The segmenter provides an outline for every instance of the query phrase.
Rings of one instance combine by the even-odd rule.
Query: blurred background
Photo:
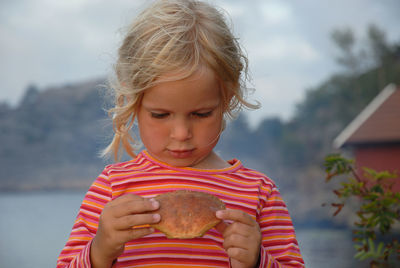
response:
[[[301,250],[307,267],[368,267],[367,263],[353,260],[352,229],[355,216],[353,210],[346,208],[333,218],[334,209],[330,205],[337,198],[332,191],[338,184],[325,182],[324,157],[331,152],[342,152],[355,158],[355,143],[349,140],[357,129],[348,125],[355,120],[359,125],[367,120],[359,117],[367,107],[370,115],[400,91],[400,2],[396,0],[375,1],[371,0],[337,1],[216,0],[210,1],[223,8],[231,18],[233,30],[248,54],[252,81],[248,86],[256,90],[248,99],[261,101],[262,108],[256,111],[245,111],[234,121],[229,123],[216,150],[225,158],[239,158],[246,165],[264,172],[277,183],[293,218]],[[126,27],[138,11],[150,1],[106,0],[79,0],[61,1],[39,0],[2,0],[0,4],[0,210],[0,267],[54,267],[59,253],[67,239],[83,196],[91,183],[110,161],[99,158],[99,152],[110,140],[112,133],[111,124],[104,109],[109,106],[105,85],[116,57],[116,52]],[[400,156],[397,148],[400,141],[400,131],[394,128],[394,134],[384,141],[386,148],[397,150],[390,155],[392,164],[384,169],[400,170]],[[389,113],[400,126],[400,114],[394,114],[400,103],[395,100]],[[375,100],[381,92],[390,92],[379,102]],[[368,106],[374,99],[376,106]],[[373,140],[375,146],[381,140]]]

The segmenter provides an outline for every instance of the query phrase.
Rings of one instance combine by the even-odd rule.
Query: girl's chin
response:
[[[178,167],[191,167],[195,168],[198,166],[202,166],[202,164],[204,161],[204,156],[203,158],[197,157],[183,157],[182,158],[183,154],[180,154],[179,157],[172,157],[171,155],[168,157],[164,159],[159,159],[163,162],[166,163],[171,166]]]
[[[175,167],[191,167],[196,168],[198,167],[202,169],[210,162],[210,156],[212,156],[212,151],[203,152],[202,154],[199,154],[199,151],[193,150],[183,150],[177,151],[170,150],[166,150],[160,153],[153,153],[148,151],[149,154],[159,161]]]

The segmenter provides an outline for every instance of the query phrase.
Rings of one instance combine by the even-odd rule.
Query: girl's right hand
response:
[[[157,223],[160,219],[160,214],[145,213],[158,209],[159,203],[153,199],[148,199],[132,194],[125,194],[106,204],[100,216],[97,233],[92,242],[90,256],[92,267],[111,267],[114,260],[123,253],[125,244],[130,240],[139,238],[154,232],[154,229],[149,227],[133,228],[135,226]]]

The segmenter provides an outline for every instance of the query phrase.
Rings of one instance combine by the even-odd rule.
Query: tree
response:
[[[355,44],[356,42],[354,32],[349,28],[345,28],[343,29],[336,29],[332,31],[331,37],[334,43],[337,45],[341,52],[341,55],[336,58],[336,61],[341,65],[348,69],[352,74],[356,74],[360,71],[361,59],[355,51]]]
[[[388,44],[386,39],[386,35],[384,31],[374,24],[371,24],[368,28],[368,35],[369,45],[373,56],[375,61],[375,64],[379,66],[384,64],[388,61],[391,56],[391,50],[392,50]]]

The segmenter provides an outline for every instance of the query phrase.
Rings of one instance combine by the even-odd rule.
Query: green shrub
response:
[[[400,193],[393,191],[393,178],[398,178],[397,174],[386,171],[378,172],[372,169],[367,168],[363,168],[364,174],[362,179],[354,167],[354,161],[343,157],[339,154],[332,154],[325,157],[326,179],[327,183],[335,177],[346,175],[345,180],[341,182],[340,188],[333,191],[338,199],[338,203],[331,203],[336,209],[334,217],[340,212],[350,197],[355,197],[358,201],[356,214],[358,220],[354,223],[353,234],[354,247],[358,250],[354,257],[360,261],[369,260],[371,267],[394,267],[400,263],[400,244],[393,236],[388,239],[383,238],[391,235],[395,224],[399,224],[400,218]]]

